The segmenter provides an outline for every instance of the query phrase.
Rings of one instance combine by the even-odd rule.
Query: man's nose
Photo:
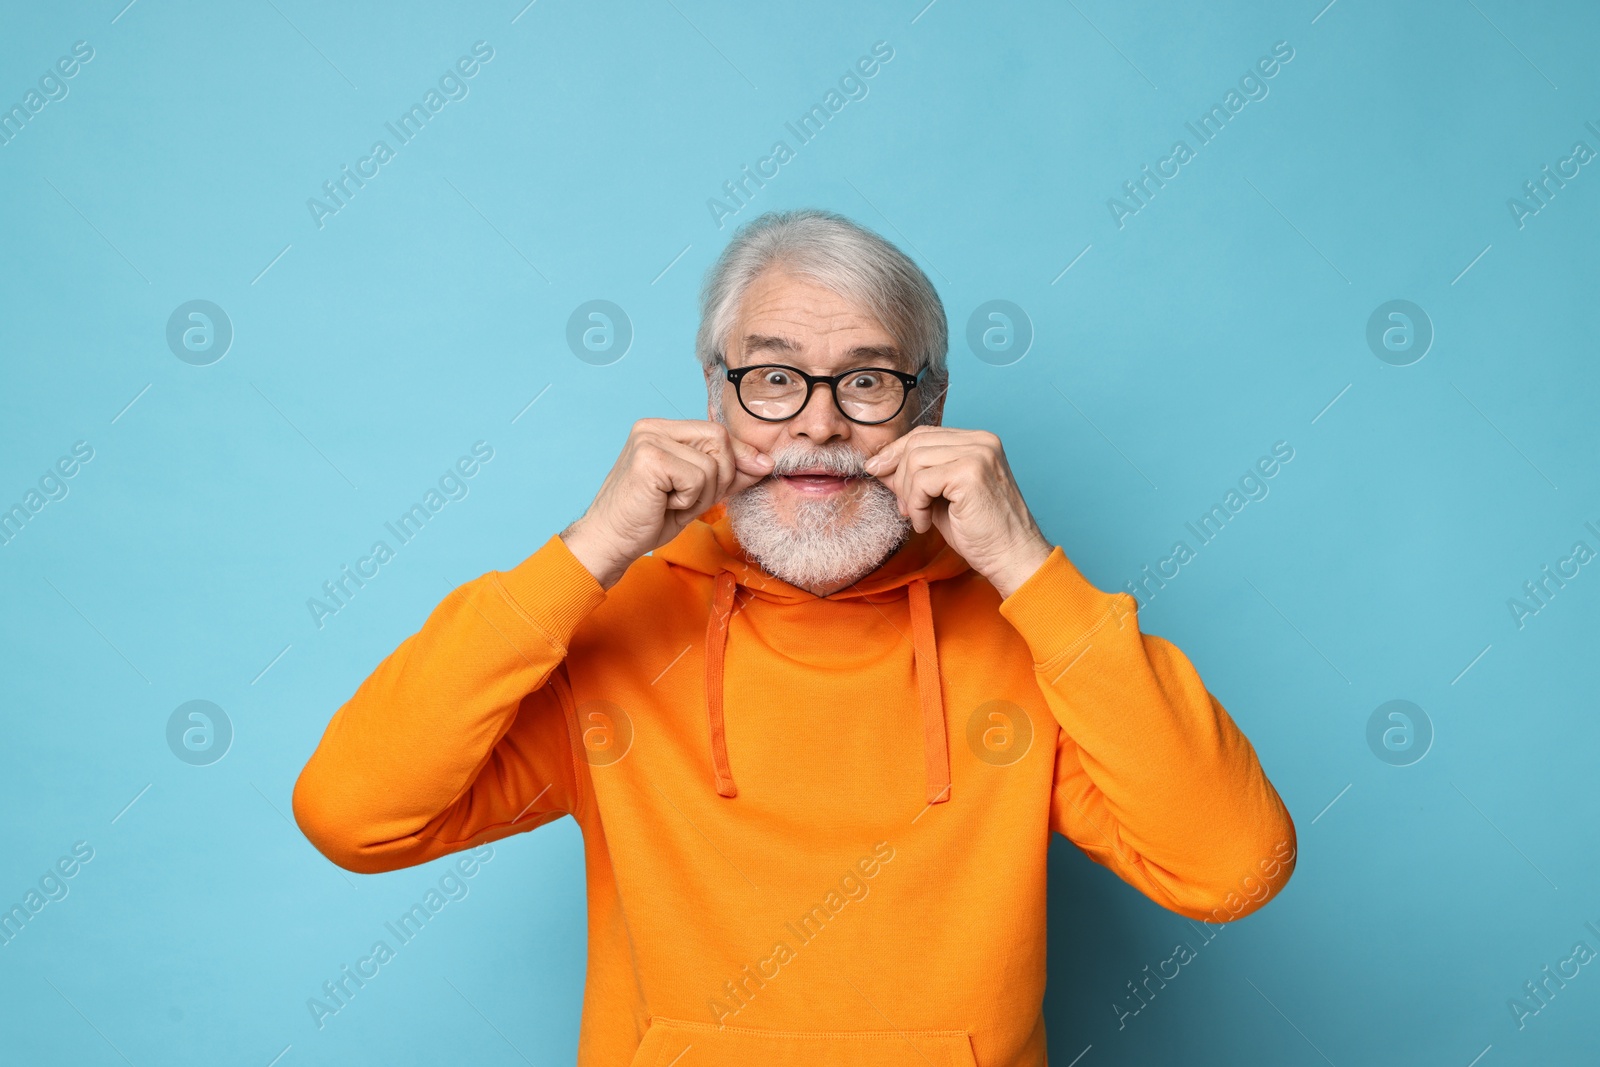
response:
[[[851,424],[838,409],[828,383],[818,382],[811,387],[811,394],[802,411],[789,421],[789,431],[792,436],[803,437],[815,443],[826,443],[835,439],[846,439],[850,436]]]

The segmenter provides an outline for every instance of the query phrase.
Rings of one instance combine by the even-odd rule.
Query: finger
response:
[[[936,450],[960,446],[944,446],[926,443],[931,440],[941,440],[924,433],[915,433],[902,436],[888,446],[894,449],[886,462],[875,465],[869,461],[867,465],[868,471],[889,487],[902,501],[902,513],[910,514],[905,504],[912,480],[918,470],[929,465],[930,457]],[[877,455],[883,456],[887,450]]]
[[[772,457],[754,446],[743,441],[724,430],[727,441],[731,448],[733,458],[737,467],[744,472],[763,477],[772,470],[774,464]]]
[[[687,511],[693,515],[698,515],[710,507],[717,499],[720,486],[724,480],[723,465],[731,467],[731,461],[725,456],[719,457],[692,445],[669,440],[661,442],[662,450],[691,467],[698,475],[692,491],[685,497],[674,497],[668,504],[675,509]]]
[[[683,443],[692,445],[708,452],[728,452],[736,465],[753,473],[768,473],[771,468],[771,457],[733,436],[723,424],[702,420],[660,420],[662,432]]]
[[[715,500],[739,492],[770,474],[774,466],[773,457],[732,435],[723,424],[701,420],[665,420],[668,424],[665,428],[676,439],[705,451],[720,460],[722,477]]]
[[[681,497],[675,498],[671,506],[675,509],[694,507],[696,516],[708,508],[719,498],[723,486],[733,479],[735,472],[733,460],[725,442],[726,432],[720,425],[700,420],[649,420],[649,425],[642,428],[646,437],[658,448],[684,459],[709,472],[709,477],[703,492],[697,492],[693,500],[680,504]]]
[[[882,478],[891,473],[898,467],[910,436],[907,434],[893,440],[865,461],[864,468],[868,474]]]
[[[971,432],[952,428],[923,426],[915,428],[891,442],[868,459],[865,466],[868,473],[879,477],[890,472],[903,463],[907,454],[932,444],[946,444],[955,443]]]
[[[775,465],[771,456],[725,431],[725,436],[732,468],[730,477],[725,485],[721,487],[718,498],[734,495],[750,487],[771,474]]]
[[[708,488],[708,499],[701,510],[708,508],[723,495],[726,486],[732,482],[737,471],[725,430],[720,437],[714,435],[704,438],[695,438],[684,447],[712,459],[714,476]]]
[[[965,441],[942,444],[931,441],[908,450],[898,467],[913,470],[964,459],[979,461],[987,465],[992,454],[981,446]]]
[[[734,478],[728,485],[717,497],[718,501],[725,500],[747,489],[763,480],[766,474],[751,474],[741,470],[737,470]]]
[[[935,510],[953,502],[948,494],[955,492],[963,476],[960,459],[922,467],[912,475],[904,498],[908,516],[917,532],[925,532],[932,526]]]
[[[715,484],[715,462],[704,453],[670,440],[659,438],[646,443],[642,458],[651,487],[666,497],[665,505],[668,510],[675,511],[686,509],[704,494],[708,482]]]

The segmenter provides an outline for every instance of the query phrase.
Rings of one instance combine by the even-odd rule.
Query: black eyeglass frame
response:
[[[753,417],[771,423],[785,422],[796,417],[805,409],[818,384],[827,383],[836,408],[845,419],[860,425],[882,425],[899,416],[904,409],[910,391],[920,385],[929,368],[925,367],[915,375],[891,368],[871,366],[857,367],[837,375],[813,375],[793,366],[773,363],[759,363],[730,369],[724,362],[726,380],[734,384],[736,396],[742,408]],[[805,394],[798,408],[790,414],[779,418],[768,417],[752,411],[743,398],[739,383],[748,373],[759,368],[775,368],[791,372],[803,379],[806,385]],[[899,380],[903,386],[901,400],[894,412],[882,419],[869,421],[856,418],[845,411],[838,397],[837,386],[844,378],[867,371],[887,374]]]

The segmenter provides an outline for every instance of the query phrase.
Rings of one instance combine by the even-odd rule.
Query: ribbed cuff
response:
[[[1071,652],[1090,634],[1108,621],[1136,608],[1136,601],[1128,594],[1103,592],[1086,579],[1068,558],[1060,546],[1055,546],[1046,560],[1030,577],[999,605],[999,611],[1027,642],[1033,655],[1036,670],[1047,670],[1058,659]]]
[[[540,548],[511,570],[493,573],[495,580],[507,597],[532,624],[540,630],[553,646],[564,652],[575,629],[607,596],[604,587],[572,553],[558,535],[553,535]]]

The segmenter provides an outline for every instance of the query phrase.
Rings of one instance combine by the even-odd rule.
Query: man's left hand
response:
[[[887,445],[866,462],[866,471],[889,487],[899,500],[901,514],[909,517],[917,533],[935,526],[948,544],[1007,598],[1050,556],[1053,546],[1044,538],[1025,503],[1007,461],[999,438],[990,432],[921,425]]]

